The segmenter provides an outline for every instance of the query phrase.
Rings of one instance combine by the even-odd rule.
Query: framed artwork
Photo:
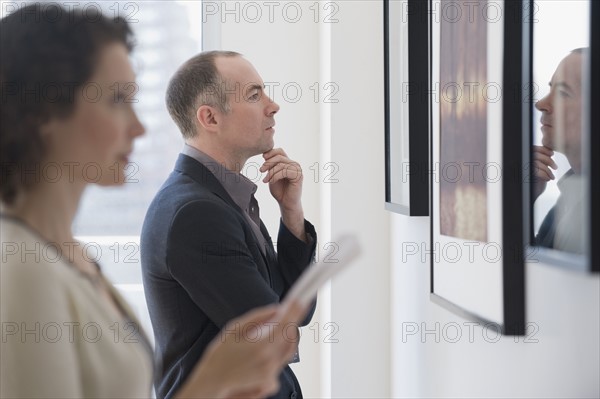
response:
[[[429,113],[428,90],[429,78],[428,74],[429,56],[428,29],[428,1],[418,0],[384,0],[385,114],[385,161],[386,179],[385,206],[388,210],[410,216],[427,216],[429,212]]]
[[[600,69],[599,48],[600,3],[592,1],[579,1],[568,5],[569,12],[565,12],[566,3],[526,0],[525,6],[534,11],[526,16],[526,24],[532,28],[527,45],[531,48],[531,62],[527,78],[532,84],[528,85],[527,97],[534,100],[523,104],[526,123],[523,129],[523,146],[527,149],[528,165],[524,190],[526,194],[526,235],[530,262],[539,262],[577,271],[600,272],[598,214],[597,204],[600,199],[598,194],[599,166],[598,153],[599,145],[598,97],[599,77],[593,71]]]
[[[432,115],[431,144],[431,249],[431,300],[466,318],[497,327],[498,332],[507,335],[521,335],[525,333],[524,280],[523,178],[522,117],[523,40],[522,3],[514,1],[480,1],[468,3],[476,12],[450,10],[462,4],[451,0],[433,0],[431,30],[431,105]]]

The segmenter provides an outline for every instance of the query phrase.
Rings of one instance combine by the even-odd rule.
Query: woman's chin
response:
[[[96,184],[102,187],[117,187],[125,185],[126,179],[124,175],[122,176],[118,176],[114,179],[110,179],[102,180],[98,181]]]
[[[110,167],[103,168],[101,177],[98,181],[94,182],[103,187],[120,186],[124,185],[128,180],[127,178],[128,174],[127,175],[128,162],[118,161],[109,166]]]

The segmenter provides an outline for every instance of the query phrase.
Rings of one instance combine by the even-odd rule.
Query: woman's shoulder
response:
[[[19,220],[8,218],[3,216],[0,220],[0,254],[2,282],[12,285],[23,284],[40,284],[45,285],[62,280],[69,279],[72,272],[67,265],[57,244],[48,242],[39,237]]]
[[[3,323],[10,323],[20,326],[24,324],[30,328],[42,327],[74,320],[73,312],[76,307],[72,290],[73,285],[64,262],[57,259],[55,251],[50,248],[45,248],[45,242],[38,239],[24,228],[15,223],[2,219],[0,255],[0,318]]]
[[[85,285],[82,277],[64,258],[57,245],[46,241],[21,221],[0,218],[1,242],[0,288],[2,320],[21,320],[34,322],[63,320],[70,320],[82,311],[86,311],[95,301],[91,289]]]

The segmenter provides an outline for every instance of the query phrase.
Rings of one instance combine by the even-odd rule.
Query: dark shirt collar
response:
[[[211,171],[234,201],[243,211],[247,212],[250,203],[251,197],[256,191],[257,187],[251,180],[239,173],[229,170],[222,164],[218,162],[208,155],[192,146],[185,144],[182,153],[193,158],[202,164]]]

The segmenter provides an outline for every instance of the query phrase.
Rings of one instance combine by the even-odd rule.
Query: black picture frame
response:
[[[600,79],[597,73],[589,72],[590,83],[585,94],[588,106],[584,115],[588,119],[583,125],[589,126],[587,137],[588,143],[582,146],[583,153],[583,161],[589,165],[588,173],[589,175],[587,191],[591,195],[584,199],[583,206],[588,210],[589,220],[585,227],[587,240],[586,249],[581,255],[543,247],[536,245],[534,233],[534,215],[532,201],[533,195],[534,167],[527,167],[523,191],[524,195],[525,225],[525,244],[529,261],[545,264],[577,272],[592,273],[600,273],[600,249],[598,245],[600,241],[600,211],[597,206],[600,200],[600,163],[597,155],[600,149],[600,135],[592,133],[600,131],[600,114],[596,111],[600,106],[597,93],[600,88]],[[529,50],[528,58],[523,65],[526,70],[524,80],[532,83],[526,85],[526,98],[534,99],[535,89],[533,69],[534,28],[536,4],[535,0],[523,0],[524,8],[532,11],[524,15],[524,26],[531,28],[524,44]],[[589,71],[597,71],[600,66],[600,2],[589,0],[590,10],[589,21],[590,33],[590,60]],[[531,150],[533,143],[532,134],[534,130],[533,105],[531,101],[523,101],[523,113],[524,119],[522,140],[525,165],[532,165],[532,157]]]
[[[529,28],[523,23],[524,5],[521,1],[507,0],[495,4],[502,4],[503,9],[502,50],[501,73],[503,94],[495,112],[501,108],[501,147],[498,157],[501,161],[502,174],[498,188],[502,215],[499,222],[486,227],[487,231],[495,230],[494,236],[501,240],[501,254],[497,263],[467,260],[463,257],[457,262],[448,261],[443,255],[445,243],[470,243],[472,247],[476,242],[442,234],[440,188],[435,186],[439,181],[432,172],[430,181],[431,199],[430,215],[432,256],[430,266],[431,278],[430,297],[433,302],[462,317],[474,321],[487,328],[492,326],[500,333],[506,335],[524,335],[526,331],[524,249],[525,236],[524,219],[523,166],[525,151],[521,145],[524,122],[522,100],[525,93],[523,81],[529,58]],[[441,106],[437,107],[431,98],[431,169],[442,170],[440,151],[442,115]],[[440,76],[434,76],[440,71],[441,59],[433,62],[435,51],[441,51],[441,28],[433,29],[436,22],[432,21],[431,39],[432,63],[430,68],[432,87]],[[437,10],[443,9],[440,1],[435,6]],[[492,234],[487,233],[484,241],[493,240],[489,238]],[[482,306],[481,302],[492,303],[492,306]],[[437,39],[440,44],[434,44]]]
[[[429,2],[421,0],[384,0],[384,47],[385,113],[385,209],[408,216],[429,216],[429,180],[428,176],[429,158],[429,118],[428,87],[429,79],[427,67],[429,63],[428,22],[429,24],[428,8]],[[402,69],[400,65],[403,60],[408,62],[406,66],[408,78],[400,76]],[[392,32],[398,32],[403,25],[406,34],[401,37],[391,36]],[[406,57],[402,57],[402,51]]]

